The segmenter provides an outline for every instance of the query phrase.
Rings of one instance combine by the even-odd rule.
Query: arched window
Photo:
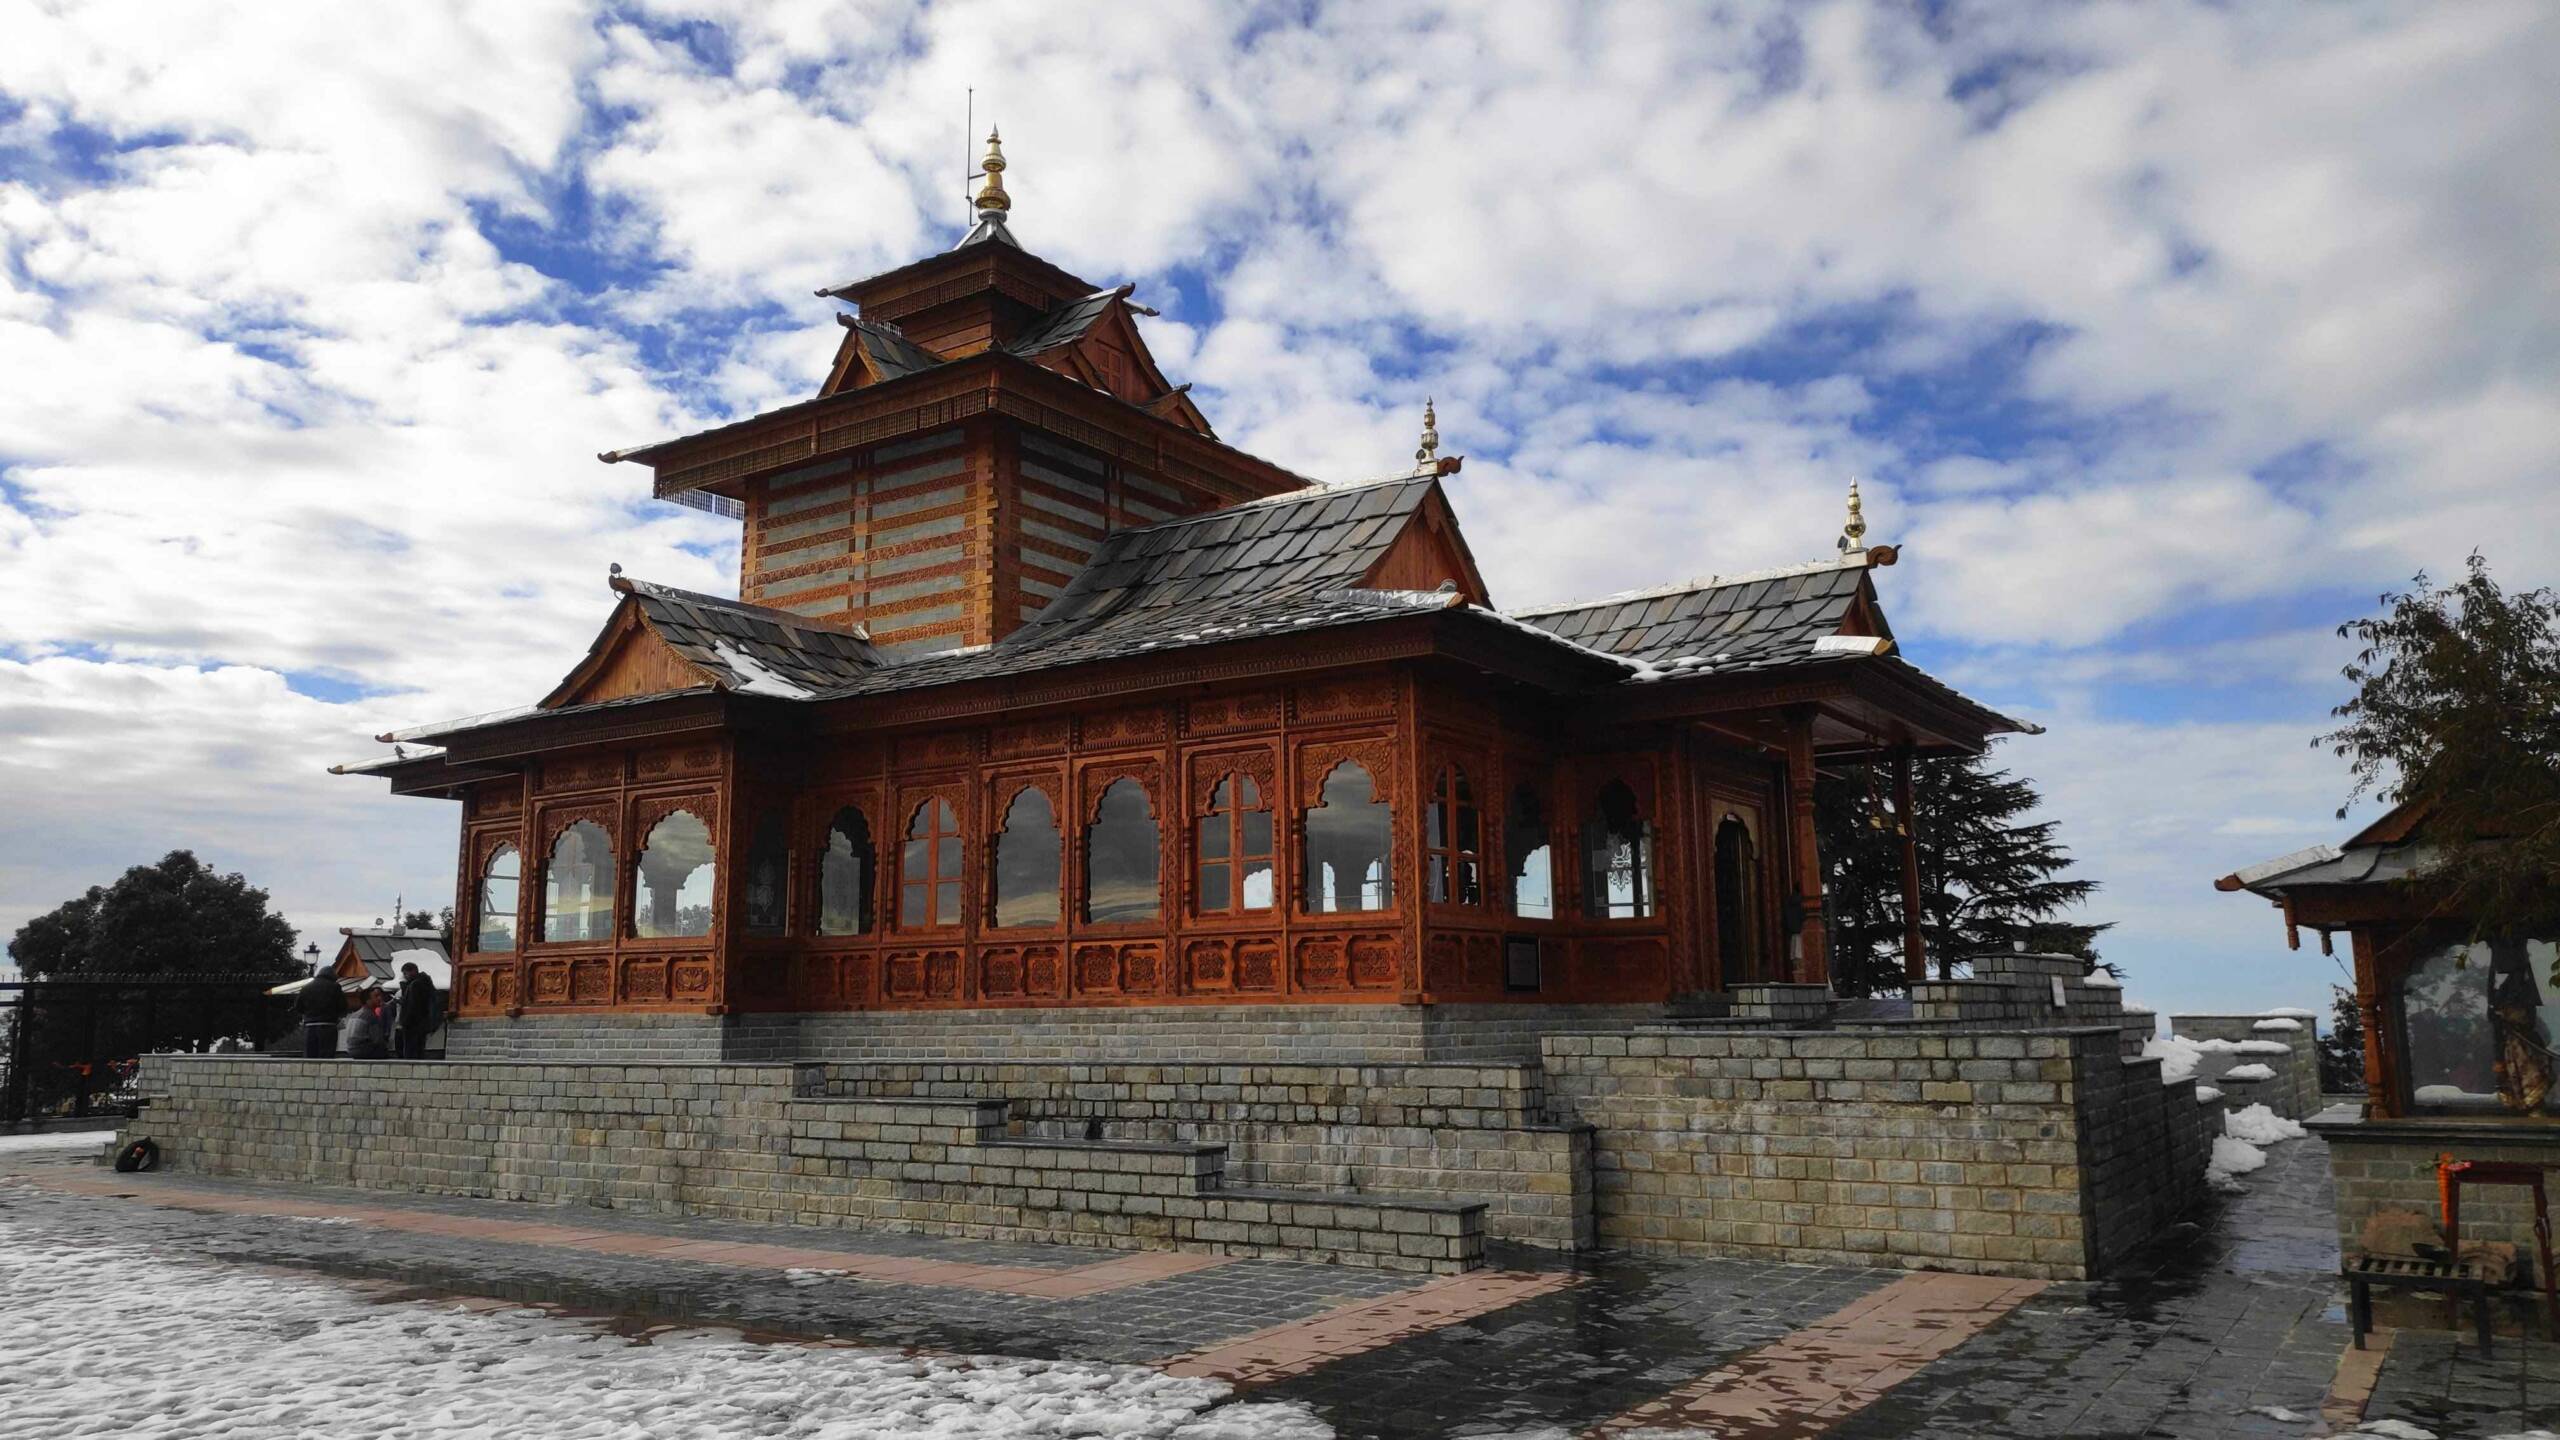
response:
[[[1271,909],[1274,897],[1273,814],[1264,806],[1257,784],[1248,774],[1232,773],[1222,778],[1212,794],[1209,813],[1196,820],[1197,906],[1202,913],[1231,913]]]
[[[711,834],[703,821],[689,811],[677,810],[658,822],[648,834],[637,863],[639,889],[633,917],[634,934],[640,938],[675,938],[707,935],[710,931],[716,867]]]
[[[1649,918],[1655,907],[1649,823],[1641,818],[1633,792],[1623,781],[1612,779],[1598,793],[1584,826],[1585,876],[1584,912],[1592,918],[1611,919]]]
[[[1134,778],[1116,779],[1103,793],[1085,837],[1085,919],[1096,924],[1156,920],[1161,913],[1159,875],[1160,834],[1144,790]]]
[[[545,869],[543,939],[552,943],[611,939],[615,867],[610,840],[602,827],[590,821],[579,821],[564,829],[555,841]]]
[[[781,934],[786,928],[790,869],[785,825],[779,815],[767,815],[760,823],[750,847],[745,874],[744,925],[749,934]]]
[[[1554,874],[1548,821],[1542,797],[1536,789],[1525,785],[1515,788],[1504,821],[1505,858],[1510,880],[1511,913],[1522,918],[1553,919]]]
[[[1347,760],[1335,766],[1323,782],[1319,804],[1305,813],[1303,832],[1306,909],[1314,914],[1385,910],[1392,902],[1392,807],[1377,796],[1374,781],[1366,768]]]
[[[1425,818],[1426,880],[1428,898],[1433,902],[1477,906],[1482,900],[1480,825],[1472,790],[1463,769],[1452,765],[1438,774]]]
[[[1057,925],[1062,915],[1060,902],[1062,847],[1054,810],[1047,796],[1038,788],[1026,787],[1014,796],[1006,813],[1004,828],[995,839],[993,857],[994,885],[993,926],[1000,928]]]
[[[483,953],[513,952],[516,948],[516,929],[519,893],[520,855],[513,843],[500,844],[489,857],[480,879],[474,949]]]
[[[867,934],[871,924],[874,865],[873,841],[867,819],[860,809],[849,806],[839,810],[830,825],[820,860],[820,900],[817,934],[828,936]]]
[[[1718,963],[1722,989],[1759,979],[1761,910],[1759,864],[1751,829],[1741,817],[1729,814],[1718,824],[1714,839],[1714,874]]]
[[[912,814],[901,856],[901,890],[900,925],[908,927],[956,925],[962,922],[963,844],[956,812],[947,801],[936,797],[919,805]]]

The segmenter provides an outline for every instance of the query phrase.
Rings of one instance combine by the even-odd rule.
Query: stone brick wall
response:
[[[2354,1109],[2332,1109],[2308,1122],[2309,1128],[2327,1142],[2336,1191],[2336,1215],[2342,1251],[2360,1248],[2363,1228],[2372,1214],[2385,1209],[2411,1210],[2432,1220],[2440,1215],[2437,1157],[2449,1153],[2463,1159],[2513,1161],[2560,1168],[2560,1125],[2435,1119],[2366,1120]],[[2528,1271],[2537,1266],[2530,1191],[2518,1186],[2464,1186],[2461,1201],[2461,1238],[2465,1244],[2491,1239],[2513,1244]]]
[[[2312,1021],[2305,1019],[2295,1031],[2261,1031],[2256,1026],[2271,1017],[2260,1015],[2181,1014],[2171,1016],[2172,1033],[2194,1040],[2246,1044],[2282,1045],[2281,1053],[2207,1053],[2198,1072],[2200,1082],[2226,1090],[2234,1110],[2251,1103],[2265,1103],[2278,1115],[2292,1119],[2304,1118],[2319,1111],[2318,1065]],[[2263,1063],[2276,1073],[2271,1081],[2233,1082],[2226,1080],[2229,1070],[2249,1063]]]
[[[498,1061],[576,1060],[627,1063],[707,1063],[733,1058],[729,1024],[720,1016],[680,1014],[590,1012],[502,1018],[457,1018],[447,1024],[447,1060]]]
[[[2161,1086],[2156,1062],[2123,1061],[2114,1025],[2008,1034],[1946,1032],[1924,1026],[1883,1033],[1688,1030],[1547,1040],[1543,1047],[1551,1106],[1595,1126],[1595,1220],[1600,1243],[1659,1253],[1940,1268],[2044,1278],[2086,1278],[2202,1195],[2202,1128],[2191,1086]]]
[[[1593,1243],[1591,1136],[1587,1127],[1546,1123],[1543,1072],[1529,1063],[1371,1065],[1305,1064],[1086,1064],[974,1061],[892,1061],[803,1066],[803,1088],[843,1097],[1001,1097],[1010,1103],[1014,1134],[1226,1144],[1228,1177],[1238,1183],[1367,1195],[1453,1197],[1485,1204],[1487,1237],[1559,1249],[1584,1249]]]
[[[1003,1099],[796,1095],[792,1068],[779,1065],[309,1061],[263,1057],[151,1056],[141,1084],[154,1099],[132,1131],[155,1138],[172,1170],[746,1219],[1121,1248],[1182,1248],[1449,1273],[1481,1263],[1485,1207],[1457,1200],[1325,1194],[1227,1184],[1224,1145],[1016,1137]]]

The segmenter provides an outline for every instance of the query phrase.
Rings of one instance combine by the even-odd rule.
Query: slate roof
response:
[[[1615,597],[1558,608],[1517,612],[1516,618],[1576,642],[1660,668],[1688,659],[1721,674],[1813,661],[1816,641],[1836,634],[1859,598],[1867,571],[1863,564],[1826,562],[1819,565]]]
[[[722,688],[770,695],[800,691],[796,698],[853,681],[886,662],[863,635],[817,624],[784,611],[625,578],[618,582],[638,602],[652,630],[682,657],[713,675]]]
[[[1124,285],[1113,289],[1098,291],[1060,306],[1002,348],[1009,353],[1027,359],[1050,350],[1070,345],[1082,337],[1109,308],[1112,302],[1130,293],[1135,287]]]
[[[2440,858],[2435,848],[2420,841],[2385,845],[2350,845],[2343,850],[2325,843],[2237,871],[2217,882],[2219,890],[2246,890],[2275,900],[2292,889],[2316,886],[2353,886],[2395,883],[2413,878]]]
[[[919,372],[943,363],[939,356],[910,340],[895,326],[848,316],[846,323],[856,334],[866,355],[884,381]]]

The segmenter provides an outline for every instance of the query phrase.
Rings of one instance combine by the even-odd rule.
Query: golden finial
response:
[[[1844,552],[1858,552],[1865,550],[1864,539],[1867,529],[1862,510],[1862,503],[1857,480],[1853,478],[1850,483],[1847,502],[1847,515],[1838,547]]]
[[[1420,445],[1415,454],[1416,465],[1429,465],[1435,461],[1440,442],[1440,438],[1436,429],[1436,413],[1433,400],[1427,398],[1423,427],[1420,439]]]
[[[976,207],[981,215],[1002,214],[1010,210],[1010,199],[1003,186],[1002,173],[1008,167],[1000,149],[1000,133],[991,126],[985,158],[981,162],[985,183],[975,198]]]

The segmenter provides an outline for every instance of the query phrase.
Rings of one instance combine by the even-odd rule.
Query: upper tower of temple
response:
[[[744,518],[740,598],[864,633],[889,656],[994,642],[1041,612],[1111,532],[1306,487],[1307,480],[1219,442],[1202,411],[1159,369],[1140,332],[1133,285],[1099,286],[1027,251],[1015,237],[1000,138],[990,132],[975,225],[953,249],[818,293],[853,307],[835,315],[843,333],[819,393],[811,399],[682,438],[604,455],[650,465],[659,497],[706,502]]]

